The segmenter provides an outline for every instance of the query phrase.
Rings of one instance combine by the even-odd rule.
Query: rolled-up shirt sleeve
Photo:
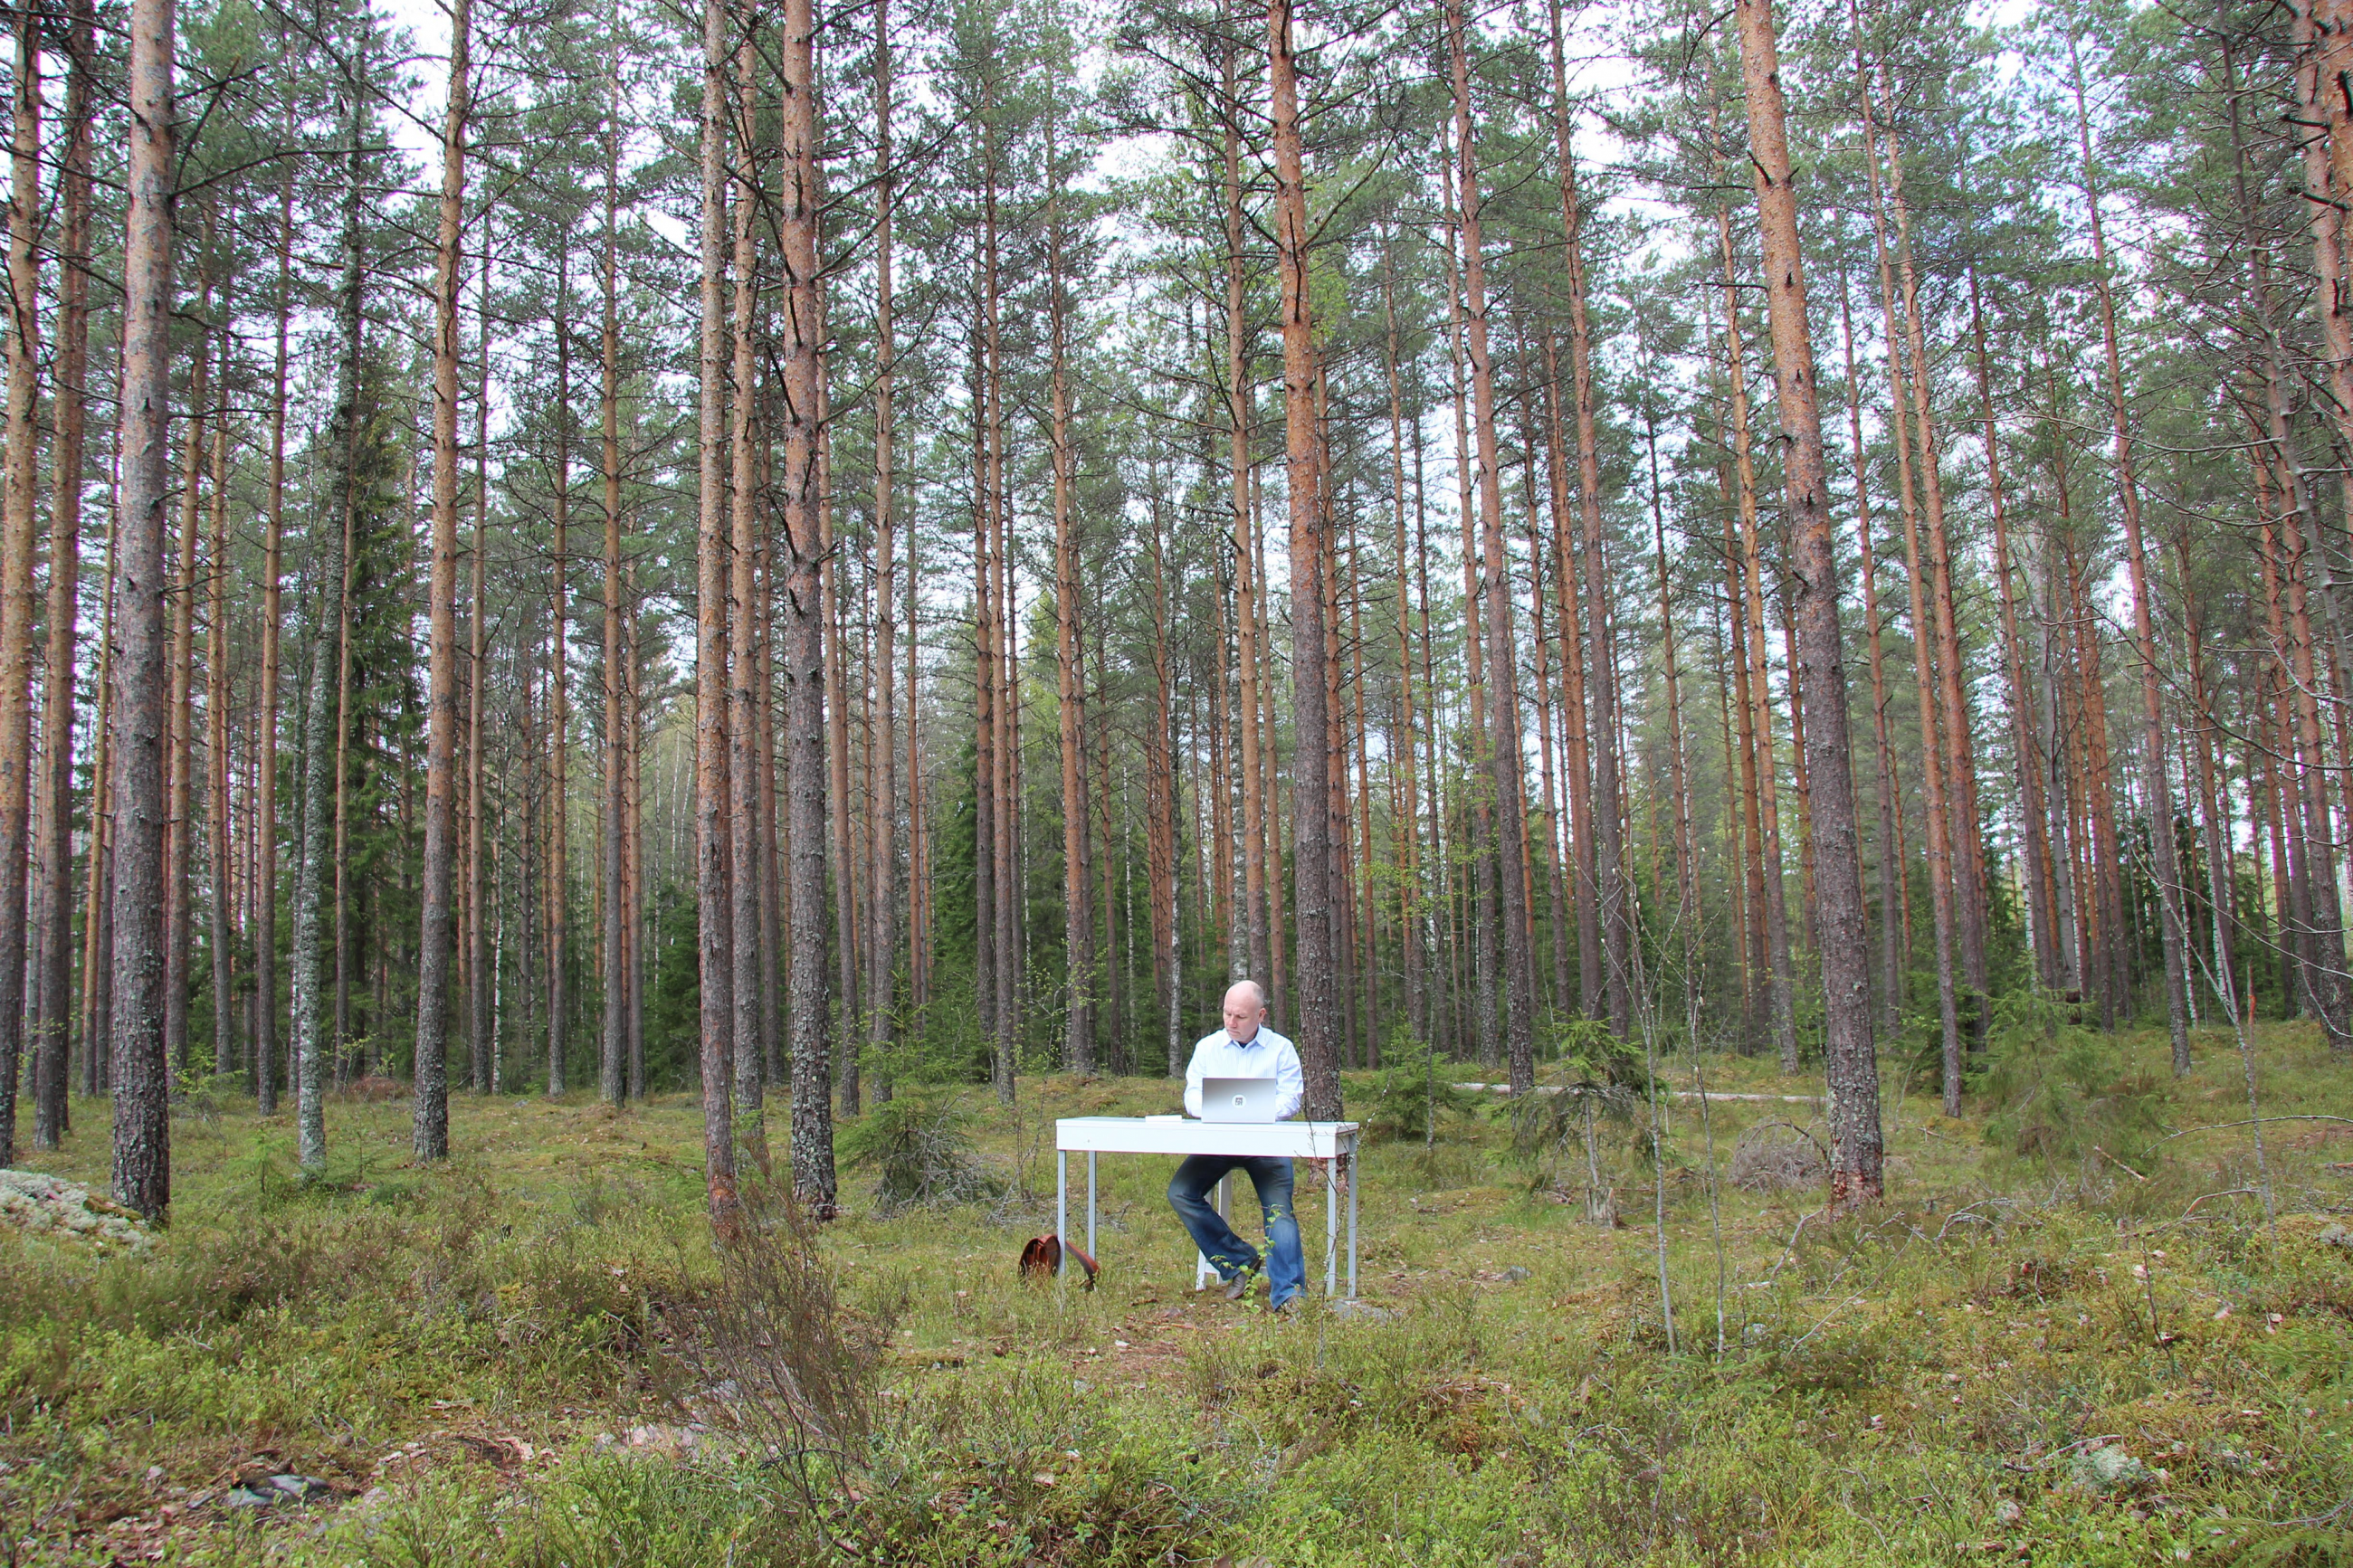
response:
[[[1276,1064],[1278,1092],[1277,1121],[1287,1121],[1298,1114],[1303,1100],[1303,1073],[1295,1046],[1285,1038],[1279,1047]]]

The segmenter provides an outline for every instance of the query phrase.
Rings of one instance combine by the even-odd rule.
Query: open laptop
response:
[[[1279,1081],[1271,1078],[1207,1078],[1203,1079],[1201,1094],[1201,1120],[1209,1122],[1241,1123],[1272,1123],[1277,1120]]]

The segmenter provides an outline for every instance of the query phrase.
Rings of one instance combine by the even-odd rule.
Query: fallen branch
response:
[[[1710,1091],[1669,1090],[1672,1098],[1689,1100],[1741,1101],[1765,1103],[1789,1103],[1820,1106],[1827,1097],[1820,1095],[1777,1095]],[[1451,1086],[1458,1091],[1511,1093],[1510,1086],[1504,1083],[1457,1082]],[[1537,1085],[1532,1092],[1541,1095],[1573,1094],[1593,1092],[1581,1086]]]
[[[2160,1142],[2200,1132],[2291,1121],[2311,1121],[2353,1125],[2353,1118],[2309,1113],[2296,1113],[2261,1117],[2259,1123],[2256,1118],[2187,1128],[2166,1135]]]
[[[2133,1176],[2137,1181],[2147,1182],[2147,1177],[2108,1152],[2103,1147],[2095,1143],[2092,1146],[2094,1152],[2099,1154],[2119,1169]]]

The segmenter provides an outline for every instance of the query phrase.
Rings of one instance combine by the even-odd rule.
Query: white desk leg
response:
[[[1339,1163],[1335,1151],[1335,1158],[1327,1162],[1326,1200],[1326,1253],[1325,1294],[1327,1300],[1335,1294],[1336,1283],[1337,1256],[1337,1184]]]
[[[1358,1184],[1359,1178],[1357,1143],[1353,1134],[1348,1140],[1346,1163],[1348,1199],[1348,1298],[1354,1300],[1358,1294]]]
[[[1058,1188],[1056,1240],[1057,1255],[1056,1273],[1058,1279],[1067,1268],[1067,1261],[1063,1255],[1063,1238],[1067,1232],[1068,1164],[1067,1151],[1058,1150]]]
[[[1216,1277],[1214,1268],[1205,1256],[1197,1250],[1196,1280],[1194,1289],[1198,1291],[1205,1288],[1208,1280]],[[1230,1177],[1221,1178],[1211,1191],[1212,1208],[1222,1216],[1228,1213],[1228,1186]]]
[[[1087,1251],[1092,1256],[1098,1256],[1097,1240],[1097,1169],[1098,1152],[1090,1150],[1087,1160],[1088,1194],[1087,1234]]]

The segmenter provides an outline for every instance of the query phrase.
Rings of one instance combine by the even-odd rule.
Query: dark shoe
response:
[[[1272,1314],[1282,1316],[1293,1316],[1299,1313],[1303,1304],[1303,1292],[1295,1292],[1282,1300],[1271,1304],[1270,1310]]]
[[[1229,1301],[1240,1301],[1247,1296],[1254,1284],[1259,1271],[1256,1265],[1239,1271],[1227,1282],[1224,1296]]]

